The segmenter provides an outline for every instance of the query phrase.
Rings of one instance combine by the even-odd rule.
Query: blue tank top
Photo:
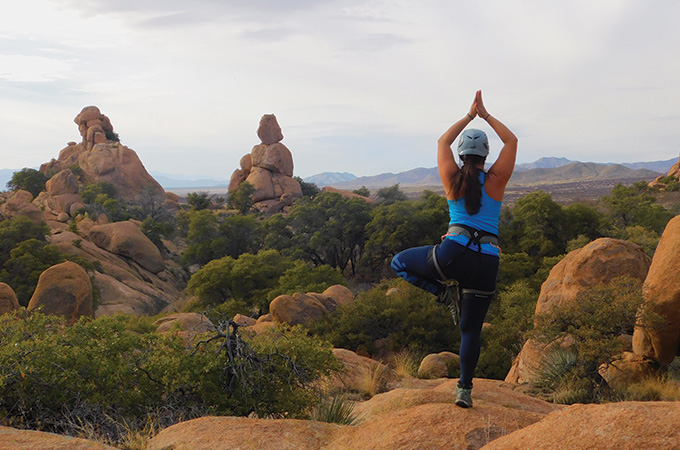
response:
[[[486,192],[484,185],[486,174],[480,171],[480,182],[482,185],[482,194],[480,210],[476,214],[471,215],[466,211],[464,197],[454,200],[448,200],[450,219],[449,225],[456,224],[462,224],[483,231],[498,235],[498,225],[502,202],[491,198]],[[500,249],[492,244],[485,243],[481,245],[481,253],[498,256],[500,255]],[[469,242],[468,238],[462,235],[454,235],[445,237],[451,239],[463,245],[467,246]],[[477,251],[478,247],[471,244],[469,248]]]

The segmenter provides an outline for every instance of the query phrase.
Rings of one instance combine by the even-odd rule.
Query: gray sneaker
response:
[[[453,318],[454,326],[458,325],[460,321],[460,301],[458,287],[457,285],[446,285],[443,291],[438,295],[437,299],[438,303],[442,304],[447,307]]]
[[[468,408],[472,407],[471,389],[468,389],[457,387],[455,404],[460,407],[464,408]]]

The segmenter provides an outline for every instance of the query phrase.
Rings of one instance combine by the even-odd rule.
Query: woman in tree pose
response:
[[[449,227],[440,244],[413,248],[402,251],[393,258],[392,266],[397,275],[414,285],[436,295],[439,302],[445,305],[451,310],[455,324],[460,324],[461,339],[460,352],[461,375],[457,385],[456,405],[467,408],[472,406],[471,390],[473,376],[480,354],[482,325],[496,287],[500,250],[498,246],[498,223],[504,191],[514,168],[518,141],[516,136],[502,123],[488,112],[482,100],[481,91],[477,91],[471,107],[466,116],[456,122],[438,139],[437,167],[447,196],[450,215]],[[499,156],[488,172],[484,171],[486,158],[489,153],[488,139],[484,131],[464,128],[478,116],[488,123],[503,143]],[[463,167],[456,164],[451,146],[461,133],[457,149]]]

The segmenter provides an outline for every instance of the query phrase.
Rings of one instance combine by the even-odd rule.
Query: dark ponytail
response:
[[[481,170],[478,166],[484,164],[485,157],[474,155],[464,155],[460,157],[464,165],[454,176],[452,182],[453,191],[456,197],[463,193],[465,201],[465,207],[468,214],[473,215],[477,213],[481,207],[482,185],[479,179],[479,174]]]

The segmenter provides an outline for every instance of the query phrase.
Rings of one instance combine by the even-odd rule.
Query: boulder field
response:
[[[577,404],[570,406],[552,404],[525,394],[522,387],[497,380],[475,379],[474,408],[463,409],[454,405],[456,380],[448,379],[422,380],[402,380],[399,387],[357,403],[354,411],[358,418],[354,425],[341,425],[305,420],[209,416],[182,422],[164,429],[148,442],[146,450],[356,450],[404,450],[469,449],[473,450],[522,449],[578,450],[582,449],[651,450],[680,448],[680,402],[626,402],[596,405]],[[4,450],[53,449],[109,450],[113,448],[94,442],[51,434],[0,427],[0,448]]]

